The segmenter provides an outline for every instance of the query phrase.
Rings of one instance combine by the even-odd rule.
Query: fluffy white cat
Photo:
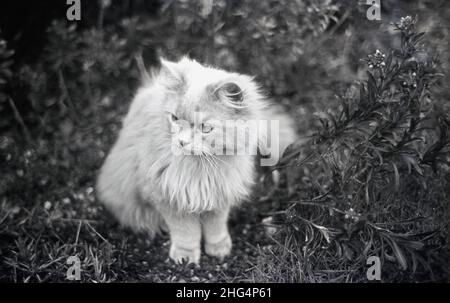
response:
[[[115,215],[122,224],[138,231],[145,231],[152,237],[163,227],[168,229],[171,239],[170,258],[178,262],[186,261],[199,263],[202,237],[206,254],[222,258],[231,252],[232,242],[226,225],[230,208],[249,197],[256,175],[256,158],[254,153],[239,150],[242,145],[249,151],[257,148],[262,152],[268,152],[267,134],[250,127],[245,129],[246,136],[232,136],[239,127],[224,121],[277,121],[279,128],[270,129],[274,135],[270,152],[280,154],[296,138],[290,118],[268,103],[251,77],[205,66],[184,57],[180,62],[161,61],[161,70],[153,76],[151,82],[140,89],[133,101],[124,122],[117,141],[107,157],[98,177],[97,186],[98,197]],[[247,140],[253,136],[257,140]]]

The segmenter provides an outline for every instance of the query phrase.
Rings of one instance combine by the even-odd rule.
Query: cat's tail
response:
[[[264,119],[270,121],[278,121],[278,129],[271,129],[268,134],[261,134],[261,138],[259,138],[259,149],[262,155],[266,155],[271,154],[271,148],[276,148],[276,146],[269,146],[274,143],[272,142],[268,145],[268,137],[276,136],[278,144],[278,150],[276,153],[278,156],[276,160],[272,165],[276,165],[288,147],[290,145],[298,140],[295,124],[294,120],[278,105],[270,105],[266,109],[264,113]]]

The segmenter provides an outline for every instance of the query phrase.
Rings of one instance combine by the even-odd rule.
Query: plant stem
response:
[[[31,144],[32,142],[31,136],[28,128],[24,122],[24,121],[20,113],[17,108],[13,99],[9,97],[8,96],[8,101],[14,113],[14,116],[17,121],[20,125],[24,134],[26,140],[28,144]]]

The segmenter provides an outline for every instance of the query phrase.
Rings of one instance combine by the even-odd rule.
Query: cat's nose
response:
[[[178,142],[181,147],[183,147],[187,145],[191,142],[192,138],[192,134],[191,130],[187,129],[189,130],[182,130],[179,134],[178,132],[177,138]]]

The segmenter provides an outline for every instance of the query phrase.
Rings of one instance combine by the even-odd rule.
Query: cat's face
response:
[[[263,105],[263,97],[258,93],[258,88],[250,77],[203,66],[196,62],[188,59],[183,59],[177,63],[163,61],[160,76],[166,91],[165,117],[172,137],[172,151],[177,154],[192,155],[231,155],[251,153],[256,154],[257,140],[257,129],[253,123],[257,112]]]

